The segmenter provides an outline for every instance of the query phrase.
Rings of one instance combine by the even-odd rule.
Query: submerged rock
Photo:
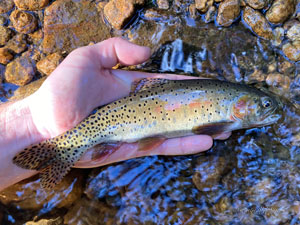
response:
[[[5,73],[5,79],[7,82],[15,84],[21,86],[28,84],[33,78],[36,72],[35,63],[30,57],[24,56],[20,56],[8,64],[7,65]]]
[[[158,8],[163,9],[169,9],[170,6],[169,1],[170,0],[157,0],[157,2]]]
[[[46,191],[40,188],[40,180],[37,176],[27,179],[9,187],[4,190],[0,193],[0,201],[5,205],[12,205],[24,209],[37,210],[41,210],[41,209],[45,212],[49,211],[53,208],[56,207],[60,208],[65,207],[70,207],[77,199],[81,197],[82,191],[82,187],[83,177],[79,170],[73,169],[69,175],[63,178],[62,182],[56,186],[51,190]],[[52,204],[47,205],[50,201]]]
[[[219,25],[227,27],[231,25],[237,18],[240,14],[240,1],[238,0],[226,0],[222,2],[221,2],[218,9],[217,22]]]
[[[44,8],[49,4],[49,0],[14,0],[15,3],[18,8],[22,10],[27,10],[32,11],[39,10]]]
[[[95,3],[89,0],[84,0],[80,1],[74,0],[57,0],[44,10],[44,39],[42,44],[43,50],[46,53],[60,52],[64,51],[69,52],[75,48],[89,44],[91,42],[98,42],[110,37],[109,30],[102,20]]]
[[[263,14],[258,11],[253,9],[250,7],[246,7],[243,12],[243,19],[246,24],[251,28],[251,30],[259,36],[270,41],[273,37],[272,29],[268,22],[265,18]]]
[[[197,10],[198,10],[202,13],[208,12],[207,11],[209,8],[210,7],[213,5],[214,1],[215,0],[195,0],[195,6]]]
[[[12,21],[13,26],[18,32],[26,34],[31,33],[37,28],[37,19],[30,13],[25,12],[20,10],[15,10],[11,13],[10,17],[11,23]]]
[[[49,75],[53,72],[58,65],[62,62],[63,58],[61,54],[57,53],[54,53],[47,56],[36,64],[38,71],[42,73],[42,74]]]
[[[0,63],[5,64],[9,63],[13,58],[14,57],[10,50],[6,48],[0,48]]]
[[[55,219],[42,219],[36,222],[32,221],[26,222],[25,225],[63,225],[63,219],[59,217]]]
[[[14,7],[14,3],[13,0],[1,0],[0,3],[0,14],[5,13],[9,11]]]
[[[110,24],[115,28],[118,29],[122,29],[131,19],[134,15],[136,10],[136,6],[139,5],[143,5],[145,1],[137,0],[110,0],[108,4],[105,5],[104,9],[104,13],[105,17]]]
[[[215,6],[213,6],[209,7],[209,8],[205,15],[205,19],[204,19],[206,23],[213,22],[215,20],[217,12],[217,10]]]
[[[282,49],[284,54],[291,60],[295,61],[299,61],[300,59],[300,41],[296,41],[292,42],[289,42],[283,45]]]
[[[269,10],[267,11],[266,16],[267,20],[272,23],[276,24],[285,22],[294,12],[295,10],[295,1],[293,0],[275,0]]]
[[[5,45],[7,41],[11,38],[12,34],[12,31],[8,28],[4,26],[0,26],[0,45]]]
[[[289,29],[288,29],[287,33],[287,37],[292,41],[300,41],[300,23],[294,25]]]
[[[22,53],[23,52],[27,49],[27,44],[26,35],[24,34],[18,34],[13,37],[13,38],[8,41],[5,47],[9,49],[18,54]]]
[[[245,0],[247,4],[248,5],[254,9],[261,9],[265,7],[269,2],[269,0]]]

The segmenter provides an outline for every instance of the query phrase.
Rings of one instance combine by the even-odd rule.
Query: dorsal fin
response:
[[[130,95],[133,94],[137,94],[135,93],[139,92],[151,89],[157,86],[167,83],[169,81],[168,79],[158,78],[145,78],[138,80],[134,82],[133,83],[131,89]]]

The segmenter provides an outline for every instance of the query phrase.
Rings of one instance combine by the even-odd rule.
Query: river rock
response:
[[[240,14],[240,1],[238,0],[226,0],[221,3],[220,4],[218,9],[217,22],[219,25],[227,27],[231,25],[237,18]]]
[[[51,202],[53,208],[56,207],[60,208],[64,207],[68,207],[72,205],[77,199],[81,197],[82,192],[83,174],[77,169],[73,169],[67,176],[63,178],[62,182],[57,185],[52,189],[47,191],[41,188],[40,184],[40,180],[37,176],[27,179],[9,187],[4,190],[0,193],[0,201],[5,205],[12,205],[23,209],[38,210],[42,209],[47,203]]]
[[[265,7],[269,2],[269,0],[245,0],[247,5],[248,5],[254,9],[261,9]]]
[[[0,26],[0,45],[5,45],[7,41],[11,38],[12,32],[10,29],[4,26]]]
[[[286,199],[280,199],[282,200],[274,201],[270,204],[269,203],[265,209],[264,216],[266,219],[266,224],[270,225],[287,224],[291,217],[290,216],[290,212],[292,211],[291,207],[292,209],[291,203]]]
[[[9,63],[13,58],[14,57],[11,51],[12,50],[10,50],[6,48],[0,48],[0,63],[5,64]]]
[[[294,74],[296,67],[295,63],[293,63],[287,60],[281,55],[279,57],[278,55],[277,63],[278,71],[282,74],[289,76],[292,78],[293,78],[295,74]]]
[[[277,24],[285,22],[294,12],[295,10],[295,1],[293,0],[275,0],[269,10],[267,11],[266,16],[267,20],[272,23]]]
[[[10,17],[11,23],[12,21],[13,26],[18,32],[26,34],[31,33],[36,29],[37,25],[37,19],[30,13],[19,10],[15,10],[11,13]]]
[[[206,11],[210,8],[209,7],[213,5],[214,1],[215,0],[195,0],[195,5],[197,10],[198,10],[202,13],[208,12]]]
[[[283,45],[282,49],[284,54],[291,60],[295,61],[299,61],[300,59],[300,41],[297,41],[293,42],[289,42]]]
[[[19,54],[23,52],[27,49],[27,42],[26,35],[24,34],[18,34],[13,37],[13,38],[8,41],[5,47],[11,50],[17,54]]]
[[[211,6],[211,8],[210,6],[207,12],[206,11],[205,17],[204,19],[205,23],[213,22],[215,20],[217,12],[217,10],[215,6]]]
[[[292,41],[300,41],[300,23],[293,25],[287,32],[287,37]]]
[[[137,0],[110,0],[108,4],[105,5],[104,9],[104,13],[105,17],[110,24],[116,29],[122,29],[131,19],[134,15],[136,10],[136,6],[139,5],[143,5],[145,1]]]
[[[300,24],[300,21],[294,18],[295,19],[291,19],[285,22],[283,26],[283,27],[286,33],[292,26],[299,24]]]
[[[49,0],[14,0],[15,4],[19,9],[23,10],[27,10],[32,11],[39,10],[44,8],[49,4]]]
[[[36,70],[34,60],[33,61],[30,57],[24,56],[20,56],[8,64],[7,65],[5,73],[5,78],[7,82],[15,84],[21,86],[28,84],[33,78],[35,74]]]
[[[274,46],[278,46],[277,47],[281,45],[282,41],[284,38],[284,29],[281,27],[276,27],[273,32],[273,40],[272,38],[271,42]]]
[[[250,27],[253,32],[254,32],[259,36],[270,41],[273,37],[272,29],[268,22],[265,18],[263,14],[262,14],[258,11],[253,9],[250,7],[246,7],[244,10],[243,15],[243,19],[246,24]]]
[[[5,13],[9,11],[14,7],[14,3],[13,0],[1,0],[0,3],[0,14]]]
[[[59,217],[55,218],[57,219],[42,219],[36,222],[34,221],[30,221],[25,223],[25,225],[63,225],[63,219]]]
[[[78,0],[57,0],[45,9],[44,18],[44,39],[42,44],[43,50],[46,53],[60,52],[64,51],[69,52],[74,49],[88,44],[91,42],[98,42],[110,37],[109,30],[104,23],[97,9],[95,2],[88,0],[76,1]]]
[[[7,23],[7,19],[3,16],[0,15],[0,26],[2,26],[6,24]]]
[[[170,6],[169,1],[170,0],[157,0],[157,2],[158,8],[163,9],[169,9]]]
[[[225,159],[222,157],[218,157],[213,156],[209,157],[199,157],[197,161],[197,165],[195,168],[195,172],[192,178],[193,182],[199,191],[212,191],[217,189],[221,178],[221,175],[225,173],[226,164]]]
[[[58,65],[62,62],[63,58],[61,54],[58,53],[54,53],[47,56],[36,64],[38,71],[42,73],[42,74],[49,75],[53,72]]]
[[[289,90],[290,84],[291,82],[289,77],[281,74],[279,73],[271,73],[270,75],[269,73],[266,79],[266,82],[269,86],[278,87],[282,88],[286,90]]]

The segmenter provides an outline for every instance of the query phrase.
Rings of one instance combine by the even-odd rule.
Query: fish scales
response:
[[[87,149],[102,143],[121,143],[125,142],[130,143],[153,137],[162,137],[167,138],[180,137],[190,135],[197,133],[207,133],[207,129],[202,129],[207,126],[210,130],[211,124],[227,124],[224,128],[219,130],[219,132],[243,128],[247,127],[247,125],[235,122],[239,119],[234,118],[233,112],[238,109],[237,117],[241,116],[244,104],[249,97],[256,99],[267,97],[265,93],[255,89],[242,85],[222,81],[206,79],[188,80],[176,80],[152,79],[143,81],[142,86],[129,96],[113,102],[105,106],[97,108],[93,113],[72,129],[59,136],[29,147],[25,149],[12,160],[17,165],[27,169],[34,169],[42,171],[42,185],[49,188],[59,182],[62,178]],[[268,97],[273,104],[276,104],[275,100]]]

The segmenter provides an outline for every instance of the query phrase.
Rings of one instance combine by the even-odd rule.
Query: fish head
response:
[[[281,116],[280,110],[282,105],[279,99],[259,91],[260,92],[254,93],[249,93],[237,98],[233,105],[232,110],[232,118],[236,121],[240,122],[242,128],[260,127],[272,124],[276,122]]]

